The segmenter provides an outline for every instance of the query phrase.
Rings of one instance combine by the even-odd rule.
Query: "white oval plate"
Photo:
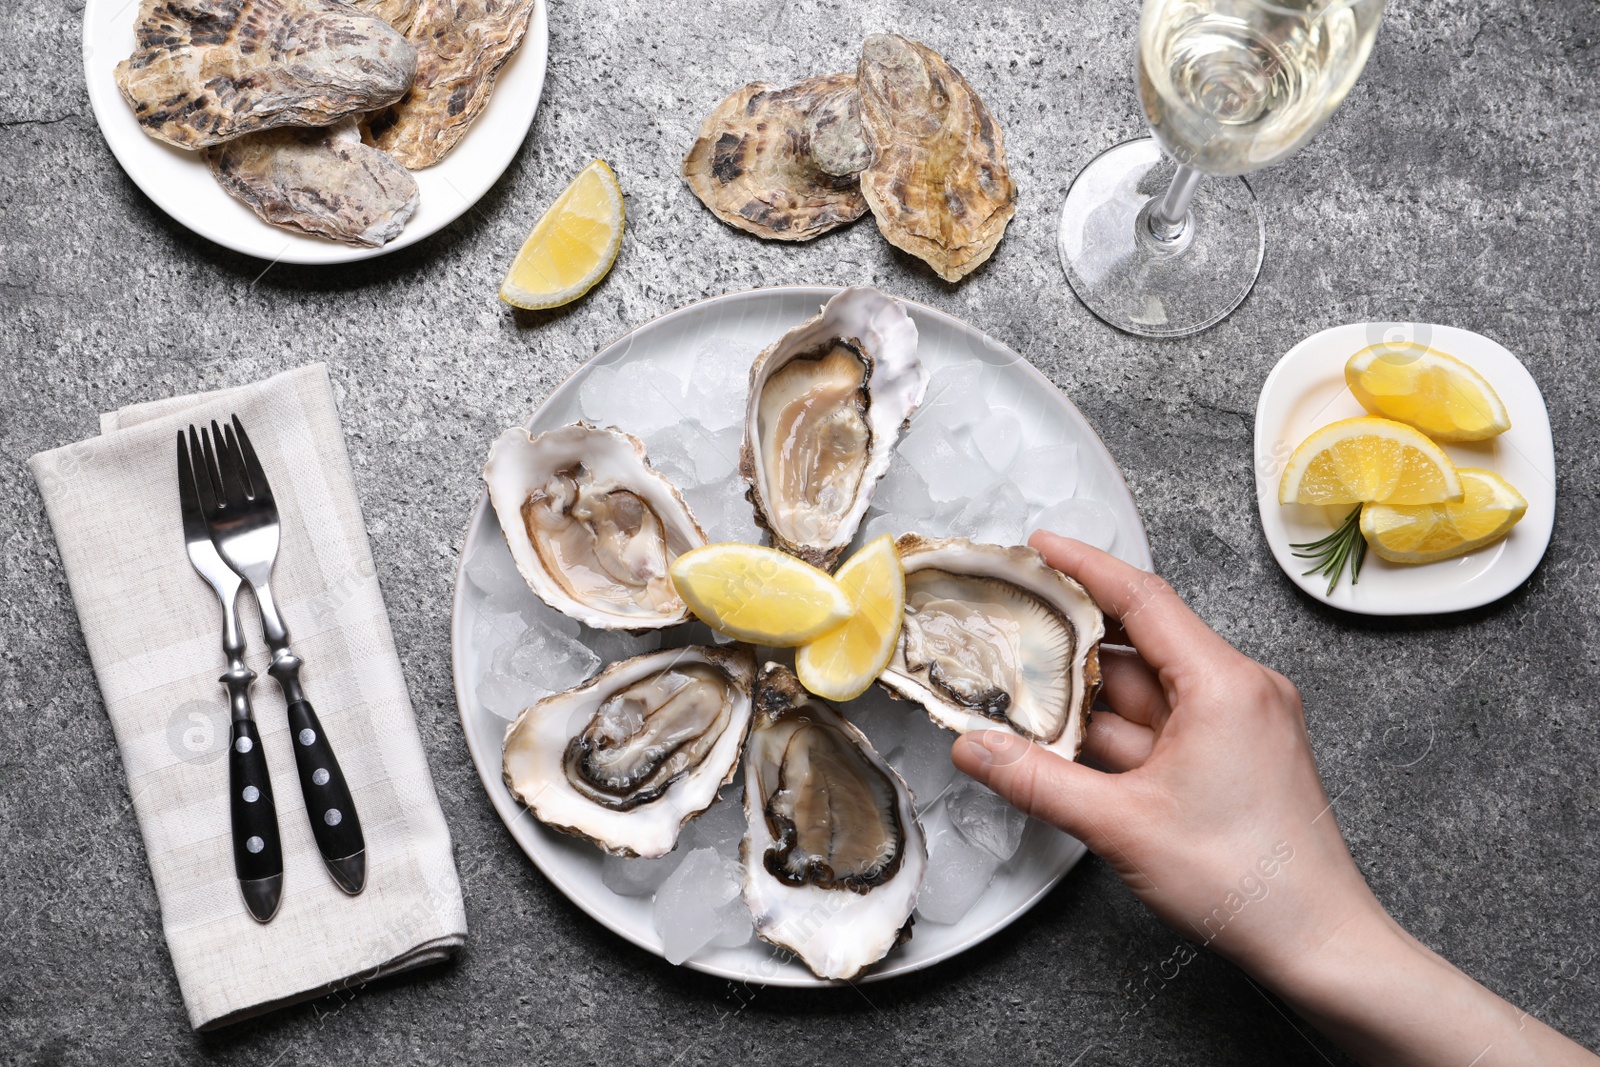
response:
[[[484,542],[501,540],[499,526],[481,493],[463,543],[452,616],[452,665],[458,708],[470,753],[494,807],[518,843],[548,879],[594,919],[645,950],[662,955],[662,944],[653,924],[650,898],[617,896],[602,881],[602,852],[591,844],[547,829],[512,798],[501,778],[502,742],[508,723],[479,704],[470,680],[479,677],[478,651],[470,643],[477,603],[468,597],[463,565]],[[919,330],[919,353],[930,372],[975,359],[994,369],[994,404],[1016,408],[1020,432],[1077,444],[1080,467],[1079,494],[1107,502],[1117,529],[1113,552],[1134,565],[1149,570],[1152,559],[1138,511],[1113,458],[1080,413],[1042,374],[1005,346],[963,322],[925,306],[903,301]],[[700,341],[711,337],[747,346],[752,356],[796,324],[815,314],[837,287],[781,287],[734,293],[695,303],[651,321],[609,345],[558,387],[525,424],[536,433],[578,420],[578,392],[589,371],[598,366],[638,366],[656,360],[681,373],[692,365]],[[863,980],[876,980],[924,968],[974,946],[1012,922],[1046,894],[1085,853],[1081,843],[1042,824],[1031,822],[1016,857],[1000,869],[993,883],[963,920],[951,926],[917,922],[912,939],[895,950]],[[766,945],[756,941],[738,948],[702,950],[684,965],[732,980],[798,987],[829,985],[796,961],[784,961]]]
[[[1328,329],[1302,341],[1280,360],[1261,388],[1255,423],[1256,482],[1261,519],[1268,544],[1281,568],[1301,590],[1318,600],[1353,613],[1388,616],[1456,612],[1491,603],[1520,586],[1536,568],[1551,538],[1556,500],[1554,452],[1548,415],[1537,384],[1517,357],[1496,342],[1466,329],[1429,324],[1359,323]],[[1431,346],[1468,363],[1488,380],[1508,409],[1513,428],[1490,441],[1442,445],[1457,465],[1491,469],[1512,483],[1529,502],[1525,516],[1504,539],[1464,556],[1425,565],[1394,564],[1368,552],[1358,584],[1351,585],[1347,574],[1329,596],[1326,578],[1303,575],[1312,563],[1294,556],[1290,544],[1315,541],[1334,529],[1350,509],[1278,504],[1277,493],[1283,466],[1295,447],[1316,429],[1338,420],[1367,414],[1344,383],[1344,364],[1357,350],[1386,341],[1405,340]]]
[[[162,143],[143,132],[115,83],[114,66],[133,52],[139,0],[87,0],[83,17],[83,55],[88,94],[97,121],[110,148],[129,177],[167,214],[198,234],[227,248],[269,261],[297,264],[347,263],[379,256],[416,243],[455,221],[493,186],[510,162],[530,129],[540,98],[545,74],[548,30],[544,0],[537,0],[523,43],[501,69],[490,102],[453,151],[435,166],[412,173],[419,187],[419,208],[396,239],[378,249],[353,246],[272,226],[222,189],[198,154]]]

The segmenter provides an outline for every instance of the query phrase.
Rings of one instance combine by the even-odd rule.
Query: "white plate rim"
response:
[[[609,931],[660,959],[659,948],[636,937],[597,908],[529,843],[517,824],[531,813],[514,802],[501,780],[498,750],[489,759],[473,745],[467,719],[467,703],[462,687],[465,669],[463,664],[466,548],[476,540],[484,523],[490,522],[486,491],[479,489],[457,559],[451,617],[451,653],[452,683],[461,728],[477,773],[494,808],[514,840],[539,871],[576,906]],[[1101,438],[1070,398],[1025,358],[1003,343],[960,319],[918,301],[896,296],[900,303],[982,343],[1002,349],[1040,386],[1055,394],[1083,426],[1106,467],[1113,472],[1135,519],[1136,544],[1127,547],[1133,564],[1150,570],[1154,564],[1142,518],[1124,475]],[[645,330],[658,328],[679,317],[705,313],[718,306],[785,296],[815,297],[819,306],[842,290],[841,286],[781,285],[738,290],[703,298],[652,318],[606,343],[553,389],[521,424],[531,428],[540,411],[576,387],[582,371]],[[1068,837],[1069,847],[1059,867],[1030,896],[965,940],[931,956],[874,969],[852,982],[876,982],[926,969],[971,949],[1008,927],[1045,897],[1088,852],[1081,842]],[[691,957],[680,966],[719,978],[776,987],[799,988],[828,988],[845,983],[789,972],[758,976]]]
[[[83,13],[83,57],[86,86],[92,110],[103,137],[125,174],[163,212],[197,235],[230,250],[275,263],[322,265],[349,263],[375,258],[421,242],[459,219],[497,183],[528,135],[541,101],[547,65],[548,31],[546,0],[536,0],[523,42],[499,71],[491,101],[450,155],[435,166],[412,172],[425,206],[431,201],[453,204],[436,213],[421,206],[396,239],[378,248],[358,247],[269,225],[204,174],[218,201],[206,192],[199,208],[161,180],[161,171],[172,165],[206,167],[201,159],[183,159],[184,151],[157,141],[139,127],[115,83],[114,67],[124,54],[99,55],[94,43],[102,35],[122,32],[113,22],[128,14],[130,39],[140,0],[87,0]],[[211,219],[213,213],[228,221],[223,225]],[[121,2],[108,17],[106,10]]]
[[[1300,591],[1321,603],[1352,614],[1391,617],[1456,613],[1492,604],[1518,589],[1536,570],[1552,537],[1557,498],[1552,430],[1540,387],[1520,359],[1500,342],[1465,328],[1429,323],[1363,322],[1331,327],[1302,339],[1280,359],[1263,383],[1257,405],[1253,448],[1258,507],[1264,536],[1277,564]],[[1277,490],[1281,456],[1274,442],[1283,439],[1290,406],[1315,383],[1343,379],[1343,361],[1356,351],[1397,330],[1407,337],[1428,334],[1430,344],[1475,366],[1501,394],[1512,420],[1512,429],[1495,440],[1512,446],[1543,482],[1518,485],[1530,503],[1528,511],[1506,539],[1479,551],[1494,554],[1490,563],[1470,582],[1456,583],[1443,576],[1427,587],[1428,607],[1419,611],[1415,592],[1385,591],[1373,582],[1352,587],[1346,577],[1329,597],[1324,580],[1302,574],[1309,564],[1293,556]],[[1454,560],[1405,568],[1445,576],[1444,566]],[[1318,421],[1318,426],[1346,416],[1330,415]],[[1346,387],[1342,397],[1355,404]]]

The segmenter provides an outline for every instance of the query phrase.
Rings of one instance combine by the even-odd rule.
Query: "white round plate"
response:
[[[1465,329],[1430,324],[1360,323],[1328,329],[1302,341],[1280,360],[1261,388],[1255,423],[1256,478],[1259,508],[1266,539],[1280,567],[1301,590],[1318,600],[1353,613],[1388,616],[1456,612],[1491,603],[1520,586],[1536,568],[1549,543],[1555,514],[1556,480],[1550,422],[1539,388],[1519,359],[1497,342]],[[1362,348],[1385,342],[1407,341],[1427,345],[1468,363],[1488,380],[1509,411],[1512,429],[1488,441],[1441,445],[1458,465],[1492,469],[1516,487],[1529,503],[1524,517],[1504,539],[1461,557],[1423,565],[1394,564],[1368,551],[1358,584],[1351,585],[1347,573],[1329,596],[1326,577],[1305,576],[1312,563],[1294,556],[1291,544],[1312,542],[1330,533],[1348,513],[1349,507],[1281,506],[1276,496],[1283,467],[1295,447],[1313,431],[1334,421],[1367,414],[1346,386],[1343,370],[1348,359]]]
[[[419,189],[419,208],[396,239],[378,248],[357,247],[272,226],[222,189],[197,153],[175,148],[146,135],[116,85],[113,68],[134,50],[139,0],[87,0],[83,17],[84,66],[90,103],[106,141],[128,176],[167,214],[198,234],[228,248],[269,261],[297,264],[335,264],[372,258],[414,244],[455,221],[493,186],[510,162],[530,129],[540,98],[545,74],[548,33],[545,0],[537,0],[522,44],[501,69],[490,102],[452,152],[431,168],[412,172]]]
[[[645,950],[662,955],[662,942],[653,925],[650,898],[617,896],[602,881],[602,852],[590,843],[546,829],[512,798],[501,777],[502,744],[508,723],[481,705],[469,680],[479,677],[479,654],[470,641],[479,600],[468,596],[464,566],[477,550],[502,541],[499,525],[481,493],[465,538],[457,574],[452,623],[452,662],[458,708],[470,753],[493,804],[515,839],[548,879],[597,921]],[[905,305],[919,331],[919,355],[931,373],[970,360],[992,367],[991,404],[1015,409],[1023,436],[1077,444],[1079,461],[1079,493],[1108,503],[1117,529],[1112,551],[1132,564],[1149,570],[1152,558],[1136,506],[1109,452],[1076,408],[1036,369],[996,340],[943,313],[906,301]],[[579,420],[579,389],[590,371],[599,366],[641,366],[655,360],[680,373],[692,365],[698,346],[707,339],[744,345],[753,356],[793,326],[816,314],[821,305],[840,290],[830,287],[782,287],[734,293],[698,302],[653,320],[610,344],[558,388],[524,425],[536,433]],[[875,980],[924,968],[978,944],[1016,919],[1044,896],[1085,852],[1080,842],[1039,823],[1030,823],[1019,850],[964,919],[949,926],[918,921],[913,935],[864,978]],[[684,965],[731,980],[800,987],[828,985],[795,960],[784,961],[769,947],[755,940],[740,948],[706,948]]]

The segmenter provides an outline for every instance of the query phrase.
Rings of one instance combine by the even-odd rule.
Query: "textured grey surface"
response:
[[[80,9],[51,3],[12,10],[0,49],[0,348],[4,354],[0,404],[0,688],[0,1060],[9,1063],[706,1062],[1343,1063],[1231,967],[1205,954],[1165,982],[1177,938],[1152,921],[1097,861],[1085,862],[1029,916],[979,950],[907,980],[821,994],[736,990],[639,952],[588,920],[528,864],[494,815],[470,764],[456,719],[447,651],[453,566],[486,444],[609,338],[655,315],[707,295],[764,284],[869,282],[964,317],[1027,355],[1080,406],[1118,459],[1144,513],[1158,566],[1224,636],[1301,684],[1318,754],[1357,859],[1400,922],[1469,972],[1591,1047],[1600,1043],[1596,688],[1600,558],[1584,533],[1600,524],[1590,387],[1597,323],[1593,206],[1599,200],[1597,10],[1592,0],[1507,4],[1397,2],[1364,77],[1330,127],[1299,155],[1254,179],[1268,218],[1269,256],[1254,295],[1222,326],[1189,341],[1154,344],[1117,335],[1090,317],[1069,293],[1052,249],[1055,213],[1073,174],[1101,149],[1142,132],[1129,75],[1135,2],[1053,3],[557,0],[544,99],[532,134],[498,185],[463,220],[414,248],[353,268],[269,268],[201,241],[161,214],[116,166],[89,114],[79,61]],[[472,938],[457,962],[203,1037],[187,1031],[127,790],[26,456],[95,433],[97,413],[122,404],[245,381],[318,358],[330,363],[397,640],[463,873]],[[1254,511],[1251,444],[1254,397],[1268,368],[1299,339],[1326,326],[1373,319],[1437,321],[1481,331],[1520,354],[1544,390],[1555,432],[1561,499],[1550,553],[1526,586],[1495,605],[1455,617],[1372,621],[1338,615],[1299,596],[1270,560]],[[957,288],[889,249],[867,222],[802,247],[763,244],[717,223],[692,199],[675,170],[700,116],[735,85],[848,67],[864,32],[900,29],[944,52],[974,83],[1004,126],[1022,201],[994,261]],[[500,275],[532,221],[574,171],[597,155],[611,161],[628,192],[629,230],[616,269],[585,301],[556,314],[514,315],[494,297]]]

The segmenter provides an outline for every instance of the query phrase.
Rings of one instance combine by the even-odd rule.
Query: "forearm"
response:
[[[1361,1062],[1386,1067],[1509,1067],[1513,1065],[1597,1065],[1600,1059],[1494,994],[1412,938],[1386,915],[1374,912],[1346,925],[1309,957],[1270,968],[1260,977],[1304,1017]]]

